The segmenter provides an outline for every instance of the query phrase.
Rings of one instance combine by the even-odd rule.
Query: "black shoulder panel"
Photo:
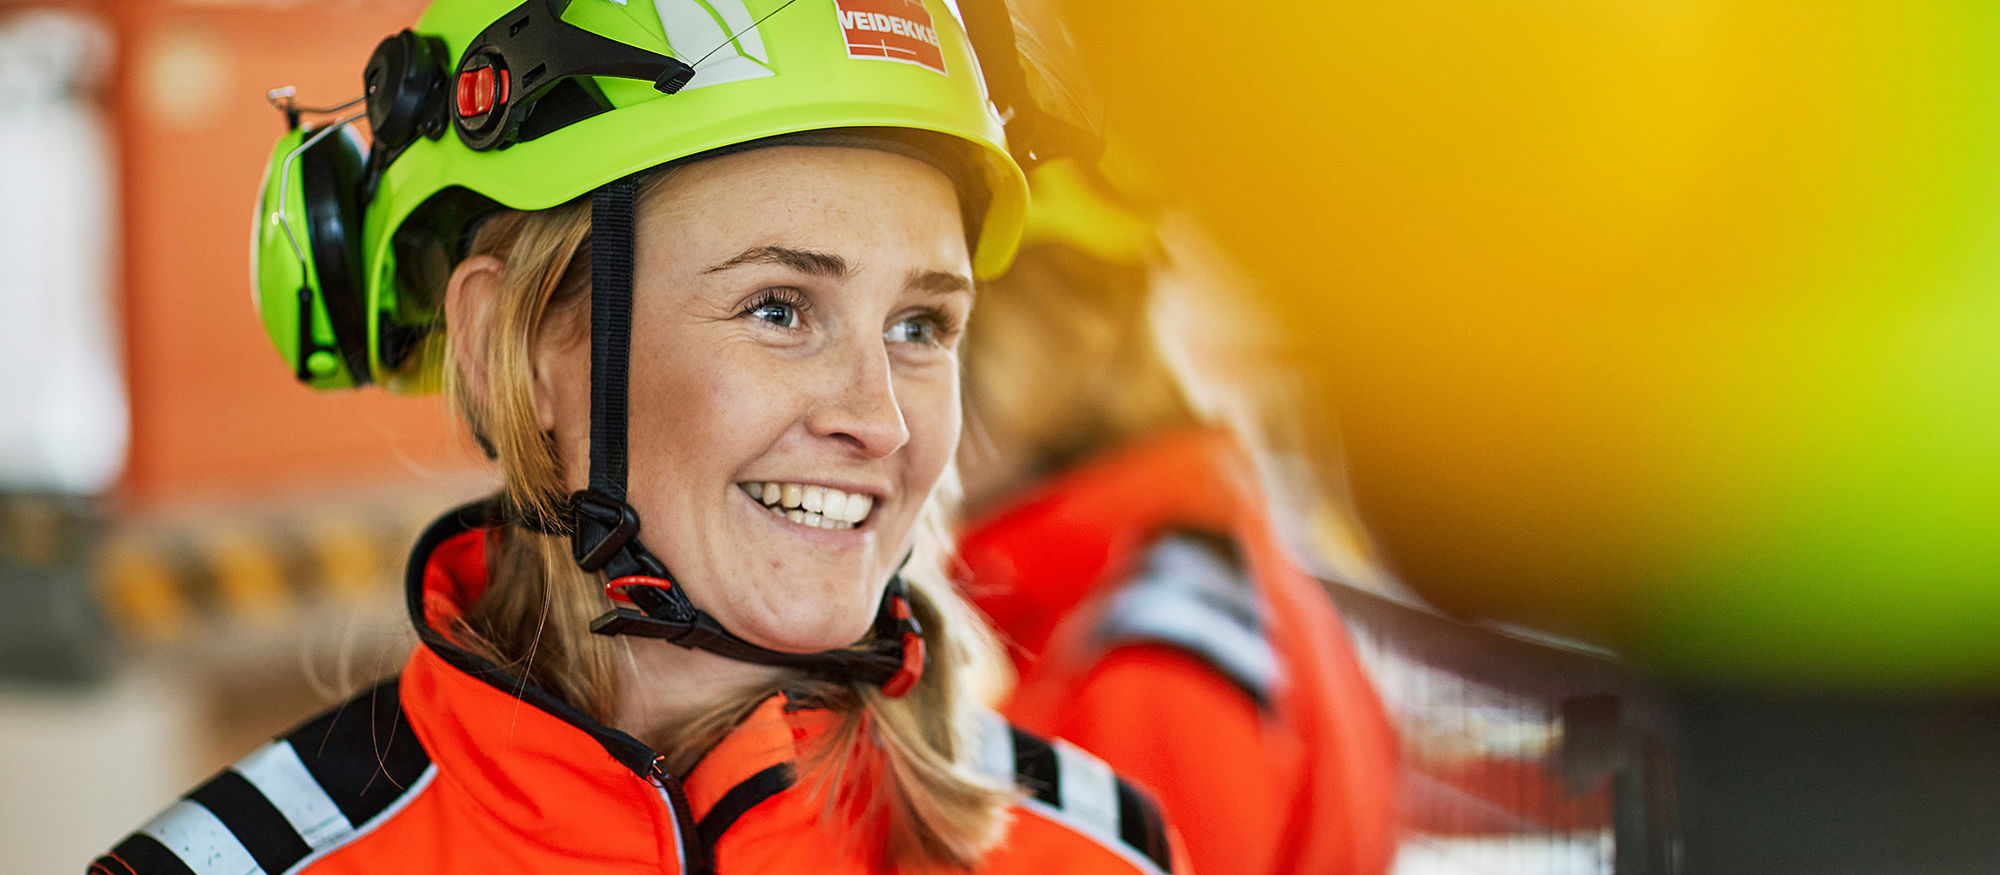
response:
[[[1165,819],[1156,803],[1143,791],[1128,783],[1099,759],[1063,741],[1050,742],[1006,723],[999,716],[988,714],[983,721],[980,759],[981,769],[992,777],[1011,782],[1023,792],[1021,804],[1050,818],[1134,863],[1140,872],[1165,873],[1172,871]]]
[[[1263,706],[1269,705],[1282,670],[1276,652],[1266,636],[1263,604],[1254,582],[1250,580],[1230,540],[1212,535],[1177,533],[1160,539],[1145,555],[1137,574],[1110,597],[1097,634],[1106,648],[1135,643],[1166,644],[1200,658]]]
[[[247,872],[283,875],[363,834],[386,812],[415,796],[430,779],[430,761],[401,713],[396,680],[390,680],[315,718],[256,751],[196,788],[91,865],[90,875],[240,875]]]

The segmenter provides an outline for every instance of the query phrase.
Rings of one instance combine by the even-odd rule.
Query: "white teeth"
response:
[[[873,496],[862,493],[849,493],[836,488],[772,481],[738,483],[745,493],[762,504],[776,516],[809,526],[830,529],[852,529],[867,517],[875,505]]]
[[[850,523],[857,523],[866,518],[872,509],[873,501],[872,496],[858,493],[849,495],[846,506],[840,517]]]

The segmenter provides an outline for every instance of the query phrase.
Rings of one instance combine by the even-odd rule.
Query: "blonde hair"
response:
[[[988,284],[963,346],[969,421],[980,433],[1005,432],[1005,450],[1030,455],[1024,471],[1033,475],[1053,474],[1096,452],[1154,433],[1203,420],[1170,362],[1154,320],[1151,272],[1146,265],[1113,263],[1067,245],[1043,244],[1024,248],[1007,275]]]
[[[961,351],[966,371],[968,426],[972,439],[966,465],[992,465],[1003,474],[973,497],[975,513],[1003,503],[1029,483],[1061,472],[1091,456],[1174,429],[1198,425],[1230,431],[1256,466],[1269,508],[1297,558],[1324,579],[1384,592],[1400,587],[1380,564],[1348,487],[1336,434],[1308,433],[1297,414],[1311,396],[1308,377],[1290,365],[1254,289],[1200,228],[1172,215],[1159,226],[1161,251],[1144,260],[1115,260],[1054,239],[1024,246],[1008,275],[987,285]]]
[[[950,583],[944,569],[951,549],[945,509],[955,497],[955,476],[948,471],[919,522],[913,555],[903,571],[916,617],[923,626],[930,662],[919,683],[901,698],[888,698],[870,684],[832,682],[795,673],[731,697],[649,742],[666,757],[670,773],[684,774],[761,701],[779,692],[828,708],[841,716],[821,746],[799,765],[816,780],[834,821],[861,825],[846,838],[888,867],[971,869],[1003,838],[1012,789],[983,776],[975,765],[978,711],[1004,693],[1007,674],[993,633]],[[504,500],[513,515],[551,533],[568,530],[559,508],[566,492],[564,467],[551,437],[537,426],[530,354],[541,331],[562,331],[583,339],[588,311],[590,208],[588,197],[546,211],[497,213],[474,232],[467,254],[502,258],[506,267],[485,346],[486,394],[470,391],[462,363],[446,355],[445,388],[474,434],[496,458],[504,472]],[[567,537],[510,525],[489,532],[489,587],[449,631],[454,640],[602,721],[615,711],[619,697],[613,660],[623,640],[589,634],[588,622],[607,607],[599,579],[574,565]],[[667,170],[650,175],[638,191],[641,202],[673,176]]]

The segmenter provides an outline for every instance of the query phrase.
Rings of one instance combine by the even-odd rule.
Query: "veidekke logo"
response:
[[[941,74],[947,74],[932,17],[921,0],[836,0],[836,6],[850,58],[877,58],[923,66]]]

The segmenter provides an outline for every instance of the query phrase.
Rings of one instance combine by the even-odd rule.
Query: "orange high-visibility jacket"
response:
[[[489,511],[470,507],[446,516],[420,540],[409,577],[412,614],[422,640],[399,676],[306,723],[206,782],[92,864],[91,875],[417,873],[874,873],[884,871],[854,837],[857,825],[831,822],[813,777],[800,777],[798,761],[835,717],[776,697],[762,705],[685,776],[663,773],[652,750],[455,646],[438,631],[485,587],[485,532],[470,525]],[[1046,743],[989,714],[979,759],[982,768],[1022,788],[1006,841],[979,870],[994,873],[1159,873],[1188,871],[1156,807],[1100,762],[1066,745]]]
[[[1393,729],[1322,586],[1287,559],[1265,511],[1248,461],[1228,434],[1185,430],[1087,461],[973,528],[961,543],[968,589],[1013,645],[1020,682],[1006,713],[1016,724],[1083,746],[1157,793],[1200,871],[1248,873],[1380,873],[1394,853],[1397,753]]]

